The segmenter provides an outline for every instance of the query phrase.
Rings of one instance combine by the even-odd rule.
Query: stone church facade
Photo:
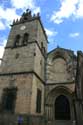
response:
[[[20,19],[20,20],[13,21],[5,49],[0,68],[0,125],[53,125],[83,125],[83,53],[80,51],[77,52],[77,57],[72,50],[70,50],[58,47],[51,51],[52,52],[47,53],[47,44],[48,42],[46,34],[40,18],[39,14],[31,16],[31,11],[27,9],[22,15]]]

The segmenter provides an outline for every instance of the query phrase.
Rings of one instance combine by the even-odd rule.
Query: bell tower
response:
[[[22,123],[25,118],[24,117],[24,116],[28,116],[30,119],[38,116],[38,118],[42,117],[44,114],[44,94],[45,74],[45,67],[47,48],[47,37],[40,18],[39,13],[37,15],[33,15],[32,17],[31,11],[28,9],[23,13],[19,20],[13,21],[8,39],[2,61],[0,71],[0,88],[1,88],[0,92],[2,96],[1,95],[0,103],[3,108],[2,109],[3,114],[5,112],[9,114],[9,113],[13,112],[12,116],[15,116],[16,118],[15,114],[16,114],[18,118],[15,119],[15,120],[19,118],[19,115],[23,116],[22,117]],[[28,123],[27,119],[26,122]],[[13,125],[13,121],[12,124]]]

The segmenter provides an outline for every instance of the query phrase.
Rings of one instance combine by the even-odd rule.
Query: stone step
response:
[[[47,125],[76,125],[75,122],[76,121],[71,121],[67,120],[69,121],[65,120],[58,120],[54,121],[48,121]]]

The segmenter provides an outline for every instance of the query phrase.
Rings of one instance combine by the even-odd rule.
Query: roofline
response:
[[[42,22],[40,17],[38,17],[38,19],[40,23],[44,34],[48,44],[48,39],[46,38],[48,38],[45,30],[44,29]]]
[[[68,51],[72,51],[70,52],[74,53],[74,51],[69,49],[65,49],[60,47],[57,48],[62,49]],[[54,49],[47,53],[47,55],[48,55],[57,49],[56,47],[55,49]]]

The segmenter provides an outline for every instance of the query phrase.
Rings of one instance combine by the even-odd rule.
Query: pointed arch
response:
[[[14,47],[16,47],[20,45],[20,40],[21,36],[18,34],[15,36]]]
[[[29,35],[28,33],[24,33],[22,44],[23,45],[27,45],[28,41]]]
[[[63,95],[60,95],[56,98],[55,103],[55,119],[58,120],[70,120],[70,106],[69,101],[67,97]]]

